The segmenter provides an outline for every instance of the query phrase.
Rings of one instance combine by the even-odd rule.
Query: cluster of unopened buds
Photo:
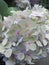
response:
[[[29,10],[27,7],[26,10],[22,11],[10,11],[14,14],[12,16],[4,17],[4,21],[2,22],[0,19],[0,54],[1,52],[4,56],[5,55],[4,61],[6,61],[6,65],[8,64],[11,65],[16,65],[14,64],[18,62],[21,63],[22,65],[25,64],[25,62],[29,64],[34,64],[35,61],[33,60],[40,59],[42,57],[46,57],[48,52],[49,52],[49,14],[48,16],[49,12],[49,11],[43,7],[38,5],[34,5],[33,9]]]

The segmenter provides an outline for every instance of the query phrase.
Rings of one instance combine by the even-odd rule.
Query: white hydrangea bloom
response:
[[[49,52],[49,14],[48,16],[49,12],[49,11],[43,7],[38,5],[36,5],[33,7],[34,8],[30,10],[26,8],[26,10],[22,11],[17,11],[11,12],[14,14],[12,16],[4,17],[4,21],[2,22],[0,22],[0,53],[4,54],[7,59],[8,57],[8,59],[12,57],[16,60],[23,61],[25,61],[30,64],[34,64],[33,63],[32,59],[35,59],[33,60],[38,59],[41,57],[39,56],[46,57],[47,56],[47,52]],[[10,63],[12,60],[10,62],[9,62],[9,60],[5,63],[8,64],[8,62],[11,64],[12,63]]]

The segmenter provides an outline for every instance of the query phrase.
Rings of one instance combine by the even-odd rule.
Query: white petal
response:
[[[12,53],[12,49],[9,49],[4,52],[6,53],[4,53],[7,58],[9,58],[10,57]]]
[[[40,41],[36,41],[36,43],[39,47],[43,47],[42,43]]]
[[[39,53],[36,55],[41,55],[42,53],[42,49],[40,49]]]
[[[32,55],[32,57],[35,61],[35,59],[39,59],[39,57]]]
[[[5,48],[11,48],[12,45],[9,41],[5,46]]]
[[[7,44],[8,40],[6,37],[4,40],[3,38],[2,45],[5,46]]]
[[[4,32],[7,34],[9,31],[9,29],[6,30],[8,31]]]
[[[4,31],[5,27],[6,26],[3,26],[2,31]]]
[[[23,39],[23,38],[22,36],[18,42],[21,43]]]
[[[32,62],[32,58],[30,56],[26,56],[25,58],[25,62],[26,60],[28,64],[35,64]]]
[[[1,43],[0,46],[0,53],[4,53],[5,50],[3,46],[2,45]]]
[[[45,37],[48,41],[49,39],[49,34],[46,34]]]
[[[35,51],[36,49],[36,44],[32,43],[29,48],[31,49],[29,50]]]
[[[14,24],[18,24],[18,21],[14,21]]]
[[[29,51],[29,49],[30,48],[26,47],[26,51]]]
[[[14,42],[11,44],[14,46],[17,44]]]
[[[7,39],[8,37],[8,36],[6,32],[3,32],[3,37],[4,35]]]
[[[48,43],[44,38],[42,41],[44,46],[46,46]]]
[[[25,45],[27,50],[31,49],[29,50],[35,51],[36,49],[36,44],[32,42],[27,42]],[[27,48],[28,48],[29,49],[27,49]]]
[[[49,26],[47,25],[45,25],[47,31],[48,30],[49,32]]]
[[[16,45],[16,46],[20,45],[18,44],[21,43],[23,39],[23,37],[21,37],[18,41]]]
[[[24,55],[23,53],[18,53],[17,57],[19,60],[23,60],[25,56]]]

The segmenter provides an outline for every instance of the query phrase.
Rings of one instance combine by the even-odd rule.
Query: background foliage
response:
[[[49,0],[39,0],[39,4],[43,5],[44,7],[49,8]]]

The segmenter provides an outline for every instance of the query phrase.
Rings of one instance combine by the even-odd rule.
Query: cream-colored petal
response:
[[[5,54],[5,55],[8,59],[12,54],[12,49],[7,49],[4,54]]]

